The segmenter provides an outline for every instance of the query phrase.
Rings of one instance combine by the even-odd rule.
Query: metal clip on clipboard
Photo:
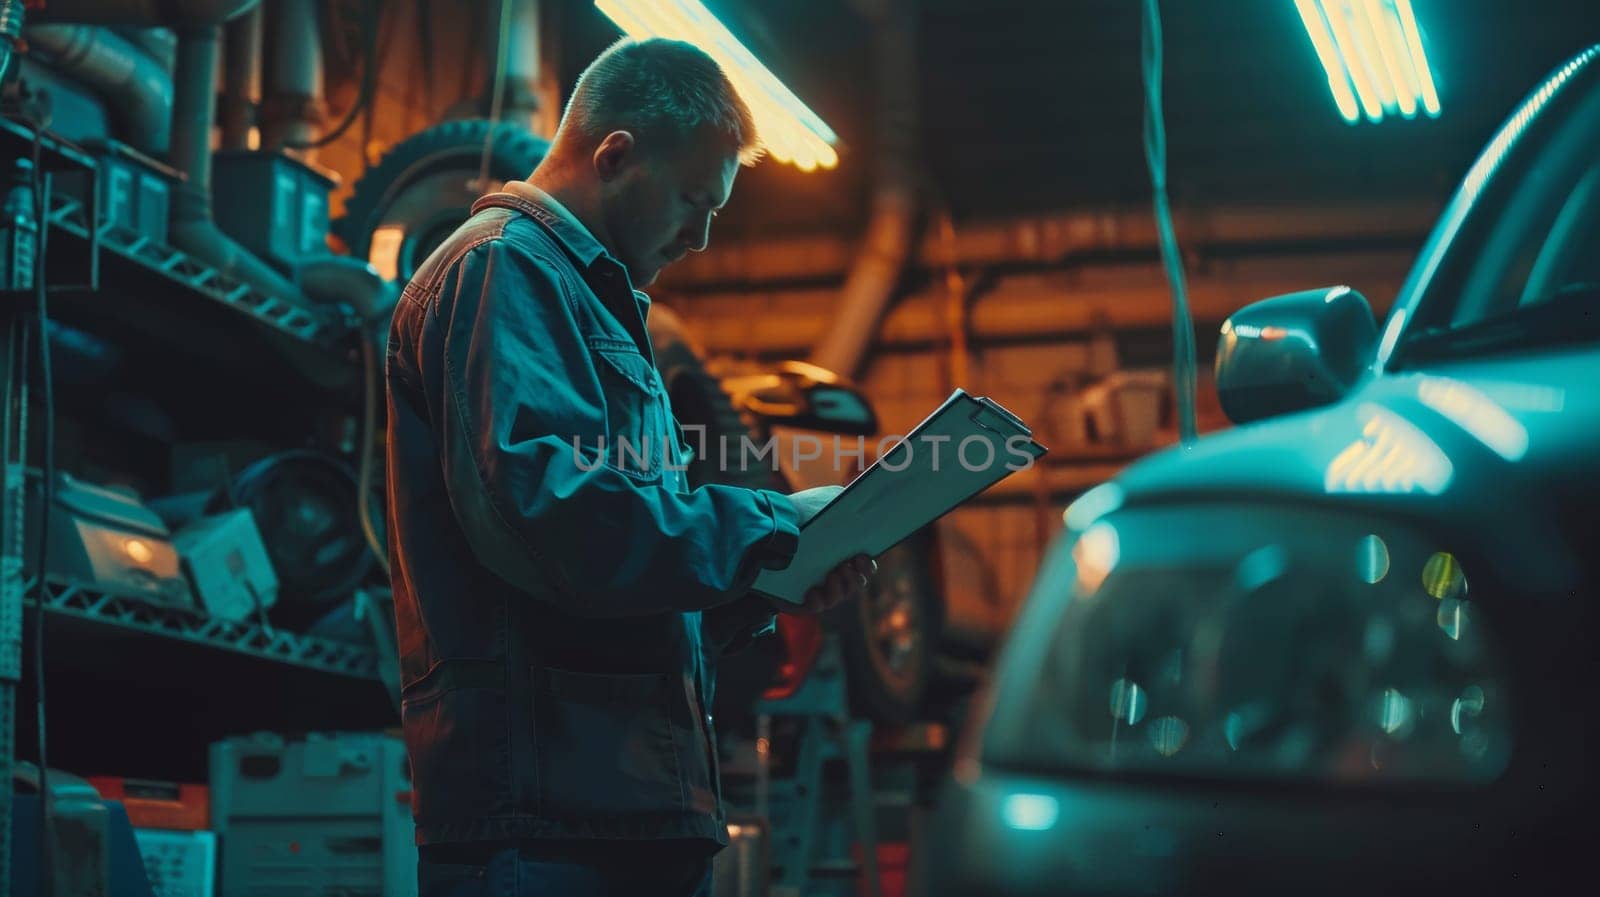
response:
[[[957,388],[945,402],[869,468],[853,479],[838,496],[802,527],[798,551],[787,569],[762,571],[752,588],[759,593],[794,603],[802,603],[805,592],[841,562],[858,553],[876,557],[1007,476],[1030,466],[1048,450],[1032,438],[1031,431],[1021,419],[987,397],[975,397]]]

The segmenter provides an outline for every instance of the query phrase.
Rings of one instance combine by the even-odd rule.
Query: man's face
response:
[[[664,152],[634,143],[620,163],[617,175],[604,183],[602,190],[603,212],[613,254],[624,264],[635,287],[650,285],[662,269],[692,251],[702,251],[708,243],[710,221],[728,199],[739,167],[737,153],[709,138],[695,140],[676,152]]]

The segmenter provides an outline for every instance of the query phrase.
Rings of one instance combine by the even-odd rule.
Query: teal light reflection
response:
[[[1007,826],[1015,830],[1024,831],[1044,831],[1053,828],[1059,818],[1060,808],[1057,799],[1048,795],[1029,793],[1016,793],[1007,796],[1002,806],[1002,819]]]
[[[1418,398],[1425,405],[1444,416],[1506,460],[1512,462],[1521,461],[1529,448],[1529,437],[1526,428],[1502,406],[1469,384],[1446,377],[1424,376],[1418,380]]]

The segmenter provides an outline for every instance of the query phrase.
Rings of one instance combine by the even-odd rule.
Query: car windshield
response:
[[[1531,297],[1512,308],[1456,328],[1434,327],[1417,334],[1408,346],[1407,357],[1413,361],[1445,360],[1482,351],[1548,346],[1574,342],[1591,342],[1600,337],[1600,282],[1574,282],[1566,285],[1547,295]]]
[[[1484,167],[1467,178],[1484,185],[1470,212],[1471,220],[1450,243],[1439,275],[1427,288],[1405,340],[1402,356],[1407,363],[1489,352],[1594,340],[1600,333],[1600,217],[1600,93],[1593,72],[1572,81],[1517,148],[1515,164]]]

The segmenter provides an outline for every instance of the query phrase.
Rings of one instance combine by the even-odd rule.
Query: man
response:
[[[708,894],[709,860],[727,842],[710,709],[717,656],[772,624],[772,606],[746,593],[760,569],[786,567],[797,545],[798,527],[838,492],[838,486],[783,494],[712,485],[689,491],[681,469],[685,451],[657,374],[645,325],[650,300],[633,289],[688,252],[706,248],[710,219],[727,200],[739,166],[756,156],[751,115],[713,60],[687,43],[622,41],[597,58],[579,80],[547,158],[529,178],[479,201],[470,220],[441,245],[406,287],[392,322],[388,359],[388,526],[404,690],[403,723],[411,762],[421,895]],[[837,568],[790,612],[819,613],[860,591],[874,565],[859,556]]]

